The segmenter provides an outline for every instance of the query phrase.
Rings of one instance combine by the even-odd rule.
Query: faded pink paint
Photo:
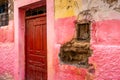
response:
[[[119,24],[120,26],[120,21],[118,20],[107,20],[103,21],[100,21],[93,23],[92,28],[92,34],[91,47],[93,50],[93,55],[90,57],[89,62],[94,64],[96,72],[95,75],[95,80],[119,80],[120,78],[120,66],[120,54],[119,56],[120,50],[120,45],[119,47],[120,39],[119,41],[120,33],[120,29]],[[66,42],[72,39],[72,38],[75,34],[75,27],[74,23],[75,17],[62,18],[62,19],[55,20],[55,25],[54,22],[54,0],[47,0],[47,48],[48,52],[47,50],[48,57],[47,55],[48,61],[48,80],[85,80],[86,73],[86,69],[81,68],[77,68],[73,66],[69,65],[61,64],[58,57],[60,46]],[[30,7],[36,7],[41,5],[38,2],[41,0],[15,0],[14,7],[14,11],[15,35],[14,39],[13,41],[13,36],[10,36],[6,39],[0,36],[0,41],[4,41],[4,39],[6,43],[0,43],[0,73],[9,72],[14,76],[15,80],[24,80],[25,68],[25,61],[24,42],[25,28],[25,24],[24,20],[25,20],[24,14],[26,9]],[[10,33],[13,33],[13,29],[10,28]],[[9,35],[9,30],[8,33],[5,32],[6,35]],[[1,31],[5,31],[5,29],[1,29]],[[2,35],[1,33],[0,31],[0,35]],[[31,4],[34,3],[33,5]]]
[[[102,20],[104,21],[94,22],[93,25],[93,34],[92,32],[93,38],[92,36],[93,41],[92,39],[93,44],[106,44],[109,45],[107,44],[114,45],[119,45],[120,43],[120,38],[119,40],[120,36],[120,25],[119,27],[120,23],[120,20]]]
[[[93,50],[94,51],[92,56],[89,61],[89,62],[94,64],[96,69],[95,80],[120,80],[120,74],[119,76],[120,72],[120,38],[119,40],[120,34],[120,20],[104,20],[106,21],[101,21],[93,23],[92,28],[93,29],[92,32],[92,38],[91,45],[93,46],[91,46]]]
[[[13,20],[11,20],[10,19],[9,24],[8,26],[4,26],[0,28],[0,42],[4,43],[5,42],[13,42],[14,40],[14,30],[13,32],[14,28],[13,30],[14,25],[13,24]]]
[[[61,64],[58,58],[58,55],[60,48],[61,45],[60,44],[56,44],[55,49],[55,51],[53,52],[55,52],[53,57],[53,61],[55,72],[54,79],[52,80],[85,80],[86,73],[86,69],[81,68],[77,68],[74,66],[69,65]]]
[[[119,80],[120,78],[120,66],[120,54],[119,56],[120,50],[120,39],[119,41],[120,33],[120,29],[119,24],[120,26],[120,20],[104,20],[106,21],[101,21],[95,22],[93,23],[91,29],[92,31],[91,36],[92,34],[91,47],[93,49],[93,53],[91,57],[89,59],[89,63],[92,63],[95,67],[95,79],[93,80]],[[60,46],[65,43],[65,42],[70,41],[74,34],[75,27],[73,23],[75,19],[75,17],[68,17],[70,18],[65,18],[59,19],[55,21],[56,43],[54,52],[53,61],[55,72],[54,80],[85,80],[86,75],[86,69],[78,68],[77,68],[73,66],[62,64],[60,62],[58,56],[60,50]],[[63,35],[64,34],[66,35]]]
[[[11,20],[10,19],[9,24],[8,26],[4,26],[0,28],[0,76],[4,74],[5,73],[7,73],[11,75],[12,76],[14,76],[14,65],[15,67],[14,60],[15,58],[14,53],[15,55],[14,48],[14,36],[13,32],[14,34],[14,29],[13,20]]]
[[[74,22],[76,18],[75,16],[66,18],[58,19],[55,21],[55,32],[57,44],[62,44],[69,41],[74,37],[75,33],[75,26]]]
[[[3,43],[5,44],[1,43],[0,44],[0,75],[4,75],[2,74],[7,73],[13,76],[14,76],[14,65],[15,67],[14,60],[15,58],[14,53],[15,55],[14,48],[14,43]]]
[[[120,80],[120,46],[114,45],[104,45],[100,44],[102,45],[95,45],[93,49],[94,51],[94,53],[90,59],[90,63],[93,63],[95,66],[96,73],[95,74],[95,80]]]
[[[58,19],[55,21],[55,31],[56,41],[54,53],[53,60],[54,67],[55,71],[54,80],[85,80],[86,75],[86,71],[88,70],[81,68],[77,68],[74,66],[62,64],[60,62],[58,56],[60,50],[60,46],[65,43],[71,40],[75,35],[75,24],[74,24],[76,17],[75,16],[71,17]]]

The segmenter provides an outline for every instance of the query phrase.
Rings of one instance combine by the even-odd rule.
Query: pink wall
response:
[[[15,63],[14,59],[15,59],[14,53],[15,55],[14,49],[15,51],[14,46],[14,21],[12,20],[10,20],[8,26],[4,26],[0,28],[0,76],[4,75],[6,73],[12,76],[14,76],[14,68],[15,64],[13,63]]]
[[[53,61],[53,63],[55,71],[54,79],[52,80],[85,80],[85,78],[87,74],[87,69],[80,68],[74,67],[76,66],[62,64],[59,60],[58,55],[60,50],[60,46],[66,42],[70,41],[75,35],[75,26],[74,22],[76,19],[76,18],[74,15],[73,17],[63,18],[55,20],[55,37],[56,39],[54,47],[55,46]]]
[[[4,75],[6,73],[12,76],[14,76],[14,65],[15,67],[14,60],[15,58],[14,53],[15,55],[14,48],[14,43],[3,43],[5,44],[1,43],[0,46],[0,76]]]
[[[114,19],[110,20],[106,20],[100,21],[93,23],[92,28],[93,26],[92,35],[92,42],[91,40],[93,51],[94,49],[94,52],[91,58],[90,59],[90,63],[93,63],[94,64],[96,69],[95,80],[119,80],[120,78],[120,69],[119,71],[120,67],[120,42],[119,38],[120,34],[120,29],[119,24],[120,26],[120,20],[117,20]]]
[[[120,69],[119,65],[120,61],[118,60],[120,60],[119,56],[120,58],[119,52],[120,54],[120,39],[119,41],[120,33],[120,29],[119,24],[120,26],[120,20],[114,19],[110,19],[112,20],[105,20],[93,22],[91,28],[92,34],[91,32],[92,37],[91,44],[91,48],[93,49],[93,53],[91,57],[89,59],[89,63],[91,63],[94,65],[95,69],[94,80],[119,80],[120,78],[120,73],[119,69]],[[61,64],[58,58],[58,55],[60,50],[60,46],[64,43],[71,40],[73,38],[75,27],[74,23],[75,17],[68,17],[70,18],[65,18],[57,19],[55,22],[55,31],[56,39],[55,50],[53,60],[54,67],[55,71],[54,80],[85,80],[88,74],[87,73],[87,69],[77,68],[73,66]]]
[[[14,28],[13,24],[14,26],[14,22],[15,21],[11,20],[10,19],[9,24],[8,26],[4,26],[0,28],[0,42],[4,43],[9,42],[14,42],[14,33],[13,29],[14,31],[13,27]]]
[[[95,76],[95,80],[118,80],[120,79],[119,72],[120,74],[119,68],[120,70],[119,63],[120,63],[119,59],[120,55],[119,56],[120,51],[119,42],[120,44],[119,36],[120,26],[119,28],[120,22],[119,20],[112,19],[110,20],[104,20],[93,23],[92,28],[92,35],[91,46],[94,51],[93,50],[93,55],[90,57],[89,62],[95,65],[95,71],[96,71],[94,75]],[[61,64],[58,58],[58,54],[60,49],[60,46],[64,43],[70,40],[71,40],[74,35],[75,30],[74,21],[76,18],[75,16],[66,18],[62,18],[57,20],[54,20],[54,0],[47,0],[47,41],[48,67],[48,80],[85,80],[86,75],[87,77],[87,73],[86,69],[81,68],[77,68],[73,66]],[[15,31],[14,32],[14,43],[12,39],[13,36],[10,37],[4,40],[2,37],[2,39],[0,38],[1,41],[10,42],[5,44],[1,43],[0,48],[0,64],[0,73],[7,72],[9,72],[14,76],[15,80],[24,80],[25,68],[25,62],[24,43],[25,26],[24,19],[24,13],[26,8],[32,7],[39,6],[38,1],[41,1],[39,0],[15,0],[14,7],[14,22],[15,20],[14,27]],[[35,3],[34,5],[30,5],[31,3]],[[8,33],[5,34],[8,35]],[[12,40],[12,44],[11,42]]]

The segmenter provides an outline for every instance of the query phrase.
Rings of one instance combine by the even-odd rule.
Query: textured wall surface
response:
[[[120,25],[119,27],[120,23],[120,20],[114,19],[112,20],[104,20],[96,22],[92,24],[92,44],[99,44],[114,45],[120,45],[120,41],[119,36],[120,38],[120,31],[119,33],[120,29]]]
[[[119,39],[120,33],[120,29],[119,24],[120,26],[120,20],[107,20],[103,21],[100,21],[93,24],[92,38],[91,45],[92,43],[93,54],[90,59],[89,62],[94,64],[96,72],[95,75],[95,80],[119,80],[120,78],[120,72],[119,68],[120,70],[120,64],[119,66],[120,60],[120,43]]]
[[[81,69],[74,67],[76,66],[66,65],[61,63],[58,57],[58,55],[60,51],[60,46],[65,43],[69,41],[74,37],[75,33],[75,26],[74,22],[76,18],[74,17],[71,17],[67,18],[57,19],[55,22],[55,30],[56,34],[55,32],[56,38],[55,50],[54,54],[53,61],[55,71],[54,80],[85,80],[86,70],[87,69]]]
[[[77,10],[81,10],[82,6],[81,8],[82,2],[82,0],[54,0],[55,2],[55,18],[63,18],[73,16],[77,13]]]
[[[87,69],[80,68],[74,67],[76,66],[62,64],[59,60],[59,59],[58,55],[60,50],[60,46],[66,42],[71,40],[74,37],[75,33],[75,28],[74,21],[75,21],[77,16],[76,16],[79,12],[87,9],[88,4],[89,2],[89,8],[91,12],[90,12],[92,15],[92,19],[95,21],[92,23],[91,32],[92,37],[91,40],[91,47],[93,50],[93,54],[89,59],[89,63],[93,64],[95,68],[94,80],[120,80],[120,66],[119,68],[120,60],[120,39],[119,41],[120,33],[120,26],[119,28],[120,22],[120,16],[119,9],[118,7],[120,2],[114,2],[115,6],[112,5],[114,4],[107,4],[109,3],[102,1],[104,0],[71,0],[71,2],[66,2],[70,0],[55,0],[55,17],[54,14],[54,0],[47,0],[47,6],[48,4],[47,11],[47,34],[48,56],[48,80],[85,80],[85,78],[89,77],[88,80],[90,80],[91,75],[90,77],[88,73],[87,74]],[[15,80],[23,80],[24,78],[24,49],[24,34],[25,26],[23,20],[24,22],[23,10],[21,10],[21,7],[38,1],[40,0],[15,0],[15,15],[14,13],[15,19],[15,37],[10,34],[13,34],[13,28],[12,26],[8,28],[3,29],[2,27],[0,30],[0,41],[3,43],[0,43],[0,74],[8,72],[10,74],[15,77]],[[14,41],[13,39],[15,39],[15,43],[9,43]],[[4,35],[1,33],[5,33]],[[62,1],[61,3],[59,2]],[[91,2],[88,1],[93,1]],[[4,36],[6,35],[7,37]]]
[[[60,61],[58,56],[60,51],[60,46],[65,43],[71,40],[72,40],[72,39],[75,35],[75,25],[74,21],[76,20],[76,16],[75,16],[77,11],[75,11],[81,9],[81,0],[75,1],[77,0],[70,0],[72,1],[66,0],[55,0],[55,19],[56,17],[55,22],[55,40],[54,49],[53,64],[55,70],[54,79],[55,80],[85,80],[86,74],[87,74],[86,71],[88,70],[81,68],[82,69],[78,68],[74,67],[76,66],[62,64]],[[61,12],[63,13],[60,13]]]
[[[120,67],[119,68],[120,64],[119,66],[120,62],[120,46],[114,45],[97,45],[95,46],[94,47],[94,54],[90,59],[89,61],[95,65],[95,71],[96,69],[95,75],[95,79],[93,80],[119,80],[120,78],[120,74],[119,76],[120,72],[120,69],[119,71]]]
[[[0,30],[0,76],[2,76],[6,73],[12,76],[14,76],[14,69],[15,65],[14,62],[15,58],[14,45],[14,31],[13,26],[14,28],[13,20],[11,20],[10,22],[9,20],[9,25],[7,26],[1,27]]]
[[[4,78],[2,77],[7,78],[8,76],[5,76],[5,74],[9,74],[10,77],[11,76],[13,79],[14,75],[15,61],[15,56],[16,58],[15,54],[14,43],[14,22],[13,18],[9,20],[9,24],[6,26],[1,26],[0,29],[0,78],[1,80]],[[14,16],[10,14],[10,18],[12,16]]]
[[[14,49],[14,43],[7,43],[3,44],[0,44],[0,76],[1,76],[6,73],[11,74],[9,75],[14,76],[14,72],[15,64],[14,65],[15,60],[14,62],[16,56],[13,54],[15,54]]]
[[[99,0],[93,0],[90,5],[91,9],[92,7],[96,7],[97,10],[98,11],[91,15],[93,15],[93,20],[96,22],[93,22],[92,27],[92,33],[91,48],[93,48],[93,54],[90,59],[89,62],[93,64],[94,64],[95,68],[95,80],[119,80],[120,78],[120,73],[119,68],[120,70],[119,64],[120,48],[120,39],[119,41],[120,33],[120,26],[119,28],[120,22],[120,12],[114,9],[117,8],[119,10],[118,6],[120,5],[119,2],[120,0],[114,0],[113,2],[109,2],[110,0],[103,2],[105,1]]]
[[[9,25],[8,26],[4,26],[0,28],[0,43],[13,42],[14,40],[14,21],[12,19],[10,22],[9,20]]]
[[[119,66],[120,60],[119,56],[120,52],[120,39],[119,41],[120,33],[120,26],[119,28],[120,22],[120,12],[119,14],[120,9],[119,6],[120,6],[119,2],[120,0],[115,0],[111,2],[109,1],[111,0],[104,1],[106,0],[82,0],[81,3],[78,3],[80,1],[76,2],[82,6],[81,8],[77,9],[76,6],[72,6],[74,7],[72,11],[73,15],[64,16],[64,15],[59,14],[57,13],[63,10],[65,11],[65,7],[63,8],[60,7],[62,6],[57,6],[58,4],[54,7],[60,8],[58,12],[56,11],[55,12],[56,16],[55,23],[55,30],[56,40],[54,56],[53,61],[54,66],[56,75],[55,76],[55,80],[67,80],[65,79],[72,80],[86,80],[84,79],[92,80],[89,78],[93,78],[95,80],[119,80],[120,78],[119,73],[120,75],[120,70],[119,72],[120,67]],[[90,9],[91,19],[93,21],[91,27],[91,36],[92,34],[91,41],[91,48],[93,49],[93,53],[91,57],[89,59],[89,63],[93,64],[93,65],[95,69],[95,74],[88,74],[87,69],[78,68],[73,66],[62,64],[59,60],[58,55],[60,50],[60,46],[66,42],[70,41],[74,36],[75,28],[74,21],[75,21],[77,16],[76,16],[79,12]],[[69,15],[69,11],[66,8],[66,13],[64,14],[68,13]],[[60,0],[54,0],[57,2]],[[57,16],[57,15],[61,15],[62,16]],[[83,18],[83,16],[79,17],[82,18]],[[75,0],[72,2],[77,1]],[[66,3],[69,4],[69,3],[70,2]]]

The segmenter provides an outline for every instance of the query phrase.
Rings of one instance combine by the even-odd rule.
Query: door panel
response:
[[[43,15],[38,16],[37,14],[37,17],[31,18],[26,19],[26,80],[47,80],[47,50],[46,46],[47,48],[46,44],[47,46],[46,41],[46,15],[45,14]]]

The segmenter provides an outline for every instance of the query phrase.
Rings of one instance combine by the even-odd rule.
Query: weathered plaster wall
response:
[[[91,79],[89,78],[94,78],[94,80],[119,80],[120,78],[119,73],[119,58],[119,52],[120,54],[119,47],[120,42],[119,38],[120,32],[120,26],[119,28],[120,22],[120,4],[120,0],[112,0],[112,2],[110,3],[111,0],[79,0],[81,1],[75,0],[55,0],[55,32],[56,38],[55,51],[53,61],[54,66],[56,75],[55,76],[55,80],[85,80],[85,78],[89,80]],[[62,64],[59,60],[58,55],[60,50],[60,46],[66,42],[70,41],[73,37],[75,33],[75,27],[74,22],[76,19],[78,13],[84,10],[88,10],[87,9],[91,10],[88,12],[92,15],[91,16],[90,20],[92,21],[91,30],[91,36],[92,34],[91,43],[91,48],[93,49],[93,53],[91,57],[89,59],[89,63],[93,64],[93,65],[95,69],[95,74],[89,74],[86,69],[78,68],[77,68],[73,66]],[[81,6],[79,8],[73,5],[74,3],[74,2]],[[83,17],[84,16],[80,16],[81,20]],[[62,4],[65,2],[65,3],[63,6]],[[71,10],[71,15],[70,13]]]
[[[94,52],[91,58],[90,59],[90,63],[93,63],[94,64],[96,68],[96,72],[95,76],[96,76],[95,80],[111,80],[109,79],[115,80],[119,80],[120,76],[119,75],[120,71],[119,73],[119,67],[120,69],[119,64],[120,62],[119,61],[120,57],[119,59],[120,54],[118,53],[120,53],[119,48],[120,47],[119,36],[120,32],[119,34],[120,29],[119,24],[120,26],[120,20],[116,20],[112,19],[114,20],[109,20],[99,21],[94,24],[93,25],[93,35],[92,39],[94,39],[90,42],[92,42],[92,47],[94,51]]]
[[[71,40],[75,35],[75,25],[74,23],[76,19],[76,15],[78,12],[78,10],[82,9],[82,5],[80,4],[82,4],[81,0],[55,0],[55,39],[56,37],[55,44],[55,50],[53,60],[54,67],[55,71],[54,80],[85,80],[85,77],[87,73],[86,72],[87,70],[82,68],[78,68],[74,66],[70,65],[66,65],[61,63],[58,56],[60,51],[60,46],[65,43]]]
[[[11,76],[12,76],[13,79],[14,76],[14,70],[15,64],[13,63],[15,63],[14,59],[15,61],[15,57],[14,53],[15,55],[14,42],[14,22],[15,21],[11,20],[9,21],[9,25],[7,26],[0,27],[0,80],[2,75],[3,77],[6,73],[7,74]]]
[[[16,76],[14,74],[15,60],[14,62],[16,56],[13,54],[15,54],[14,49],[14,43],[3,43],[5,44],[1,43],[0,46],[0,78],[2,75],[3,77],[5,73],[6,73],[12,76],[12,77]]]
[[[9,25],[7,26],[0,27],[0,43],[13,42],[14,42],[14,28],[13,24],[14,26],[14,21],[12,19],[10,22],[9,20]]]
[[[97,11],[93,14],[92,14],[94,22],[93,21],[92,28],[92,35],[91,46],[93,50],[94,51],[92,56],[91,57],[89,62],[94,64],[96,73],[95,74],[95,80],[118,80],[120,79],[119,70],[119,55],[120,51],[119,50],[120,44],[119,46],[120,40],[119,42],[120,29],[119,24],[120,26],[120,12],[115,10],[115,8],[120,9],[120,0],[112,0],[114,1],[110,3],[110,0],[105,1],[105,2],[101,0],[94,0],[90,3],[89,7],[90,6],[89,8],[93,8],[94,6],[94,10],[96,7]]]
[[[67,65],[60,63],[58,56],[58,54],[60,50],[60,46],[66,42],[71,40],[72,39],[74,35],[75,29],[74,21],[76,20],[76,16],[80,11],[85,10],[88,3],[87,2],[89,1],[85,0],[55,0],[55,17],[54,14],[54,0],[47,0],[47,33],[48,63],[48,80],[85,80],[86,77],[89,77],[90,74],[88,74],[86,69],[80,68],[75,68],[77,67],[71,65]],[[98,10],[95,14],[95,11],[96,7],[92,9],[91,14],[94,14],[92,17],[95,22],[92,25],[91,31],[92,31],[91,47],[93,50],[93,54],[90,58],[88,62],[93,64],[95,68],[95,72],[94,76],[95,76],[94,80],[119,80],[120,76],[119,75],[119,68],[120,70],[119,59],[120,48],[119,43],[120,43],[119,39],[119,35],[120,27],[119,28],[120,23],[119,18],[120,18],[118,10],[117,11],[113,10],[114,6],[109,8],[107,3],[104,3],[100,0],[91,0],[94,1],[90,3],[90,6],[100,6],[96,9]],[[40,0],[15,0],[15,8],[14,6],[15,14],[14,13],[15,20],[15,35],[14,39],[15,43],[9,43],[1,44],[0,51],[1,54],[0,61],[3,64],[0,64],[1,72],[7,71],[15,77],[15,80],[24,80],[24,58],[24,34],[25,26],[23,20],[24,22],[24,8],[23,7],[32,3],[38,2]],[[62,1],[64,2],[59,2]],[[69,1],[71,2],[66,2]],[[54,21],[55,18],[55,23]],[[4,65],[7,64],[9,65]]]
[[[10,18],[11,17],[14,15],[10,13],[9,15],[9,21],[8,25],[6,26],[1,26],[0,29],[0,79],[1,79],[11,76],[12,80],[14,77],[14,73],[15,63],[14,65],[15,61],[14,61],[16,56],[15,56],[14,41],[14,19],[12,18]],[[14,7],[11,7],[13,2],[8,3],[11,5],[9,5],[10,7],[9,12],[14,12],[10,10]]]

